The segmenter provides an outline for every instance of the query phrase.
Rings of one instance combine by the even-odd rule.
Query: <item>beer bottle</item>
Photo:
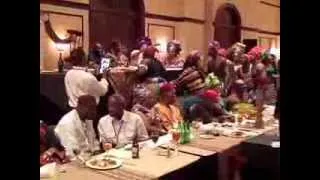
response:
[[[133,138],[132,149],[132,158],[135,159],[139,158],[139,145],[138,140],[136,135],[134,139]]]
[[[63,72],[64,64],[63,59],[62,61],[61,52],[60,55],[58,62],[58,72]]]

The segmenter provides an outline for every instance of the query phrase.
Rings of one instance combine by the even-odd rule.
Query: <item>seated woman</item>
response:
[[[110,45],[109,46],[108,51],[105,56],[106,56],[107,59],[110,59],[110,67],[123,66],[127,66],[129,63],[129,61],[126,55],[126,48],[119,42],[121,41],[112,41]]]
[[[170,83],[165,83],[167,84],[163,84],[160,88],[160,96],[159,103],[158,103],[153,107],[153,111],[158,111],[159,113],[162,129],[163,130],[167,132],[168,131],[173,128],[177,127],[178,123],[183,121],[183,118],[179,108],[175,105],[176,101],[176,94],[175,85]]]
[[[155,81],[161,81],[158,79],[162,79],[163,74],[164,76],[165,69],[159,60],[155,58],[155,54],[158,50],[154,47],[152,46],[148,46],[144,51],[143,55],[143,59],[141,63],[138,67],[138,73],[140,76],[142,81],[154,82]]]
[[[192,51],[187,57],[184,65],[182,74],[178,77],[178,79],[174,81],[177,87],[177,90],[180,92],[186,89],[187,93],[195,94],[199,92],[205,88],[205,73],[201,70],[200,65],[200,63],[201,55],[199,51]]]
[[[155,58],[155,54],[158,50],[156,48],[152,46],[148,46],[144,51],[143,55],[144,59],[142,61],[138,66],[138,70],[137,73],[139,77],[138,80],[138,84],[147,88],[152,92],[152,96],[156,97],[158,94],[159,84],[167,81],[162,77],[165,75],[165,70],[163,66],[159,60]]]
[[[138,84],[134,89],[133,91],[133,95],[134,99],[133,100],[133,104],[134,104],[131,110],[131,112],[138,114],[143,119],[144,123],[144,124],[149,135],[153,134],[154,133],[161,134],[161,126],[160,122],[157,122],[157,120],[155,116],[155,112],[152,111],[152,107],[157,103],[157,97],[153,95],[152,91],[142,84]]]
[[[163,64],[166,68],[169,67],[183,67],[184,62],[182,58],[180,57],[180,53],[182,49],[181,50],[181,45],[179,41],[175,40],[171,40],[173,41],[168,42],[167,47],[167,53],[160,55],[160,59]]]
[[[184,104],[185,113],[186,117],[190,121],[196,120],[200,120],[205,124],[210,123],[213,121],[223,122],[224,121],[228,118],[230,117],[224,108],[224,106],[219,92],[215,90],[209,89],[211,90],[207,90],[196,96],[190,97],[194,99],[192,104]]]
[[[40,166],[53,162],[60,163],[64,163],[68,162],[68,160],[65,154],[64,148],[63,147],[60,143],[59,139],[55,136],[53,129],[51,129],[45,124],[40,121]]]

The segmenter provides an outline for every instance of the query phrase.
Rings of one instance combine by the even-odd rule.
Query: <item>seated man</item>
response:
[[[94,97],[89,95],[84,95],[79,97],[77,107],[65,115],[64,115],[55,128],[55,132],[60,139],[62,144],[66,151],[66,155],[70,157],[74,157],[77,153],[92,152],[99,150],[99,144],[95,137],[96,137],[95,132],[93,128],[93,124],[92,119],[96,119],[96,105],[97,107],[96,101]]]
[[[176,94],[175,85],[174,85],[170,83],[165,83],[167,84],[163,84],[160,88],[160,98],[159,100],[160,102],[156,104],[153,108],[154,109],[158,109],[161,121],[161,124],[164,131],[168,131],[176,126],[177,126],[178,123],[183,121],[183,118],[181,114],[180,110],[177,106],[173,105],[176,103]]]
[[[117,94],[113,94],[115,95],[110,96],[108,100],[108,108],[109,114],[105,116],[100,119],[98,125],[98,129],[100,137],[100,140],[104,147],[106,147],[106,144],[112,144],[112,147],[121,147],[132,142],[136,137],[139,142],[145,140],[148,138],[148,134],[144,125],[143,121],[140,116],[134,113],[125,110],[126,102],[123,96]]]
[[[68,158],[65,156],[65,152],[63,147],[60,143],[59,139],[55,136],[54,131],[45,124],[40,121],[40,166],[53,162],[60,163],[64,163],[68,162]]]

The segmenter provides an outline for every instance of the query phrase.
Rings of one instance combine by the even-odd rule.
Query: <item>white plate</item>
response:
[[[248,136],[247,134],[241,131],[234,131],[236,132],[232,132],[230,135],[230,137],[235,138],[244,138]],[[241,132],[243,134],[239,135],[236,135],[237,132]]]
[[[86,161],[85,165],[90,168],[100,170],[105,170],[118,168],[122,165],[122,161],[118,159],[112,158],[94,158],[92,159],[91,159],[87,161]],[[97,161],[102,160],[104,159],[109,159],[114,161],[117,163],[114,165],[110,165],[106,167],[102,167],[90,164],[92,163],[90,162],[97,160]]]
[[[200,138],[205,139],[214,139],[215,137],[213,135],[209,134],[203,134],[199,135]]]

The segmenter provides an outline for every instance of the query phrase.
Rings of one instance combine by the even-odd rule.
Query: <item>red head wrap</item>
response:
[[[170,91],[175,90],[176,86],[174,84],[170,83],[167,83],[163,84],[160,88],[160,93],[166,92]]]
[[[218,91],[214,90],[207,90],[201,94],[200,95],[201,98],[215,102],[218,102],[220,97],[220,93]]]
[[[144,57],[154,57],[156,52],[158,52],[158,49],[153,46],[148,46],[144,51]]]
[[[253,48],[248,52],[249,57],[249,61],[255,61],[261,59],[263,52],[264,54],[265,49],[261,47],[257,46]]]

